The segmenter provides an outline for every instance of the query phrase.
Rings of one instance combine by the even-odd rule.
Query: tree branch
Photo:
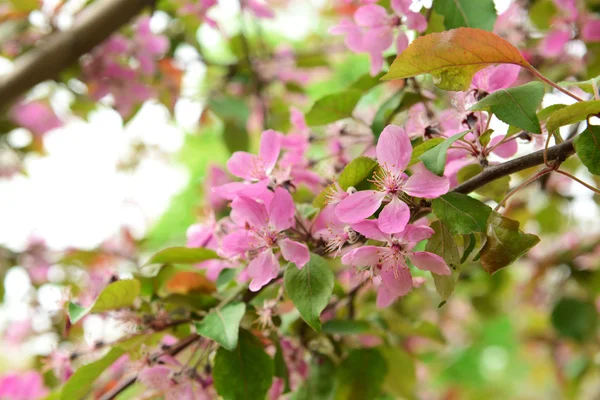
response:
[[[484,171],[454,188],[452,192],[467,194],[499,178],[539,165],[544,164],[544,149],[497,165],[489,166]],[[573,146],[573,139],[569,139],[562,143],[549,148],[547,152],[548,161],[557,161],[562,162],[576,152]]]
[[[155,0],[103,0],[94,2],[78,15],[72,28],[68,30],[52,34],[40,41],[35,48],[16,59],[13,71],[0,77],[0,110],[8,105],[37,84],[49,79],[56,79],[59,73],[76,62],[83,55],[87,53],[138,14],[147,6],[153,4]]]

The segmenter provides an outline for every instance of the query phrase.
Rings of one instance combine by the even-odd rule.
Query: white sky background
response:
[[[186,129],[192,129],[202,108],[200,102],[187,98],[178,103],[175,121],[171,120],[164,106],[148,103],[128,125],[124,126],[120,117],[114,110],[104,107],[91,114],[89,120],[72,119],[63,127],[47,134],[45,141],[48,154],[43,156],[29,156],[26,162],[27,176],[18,175],[11,178],[0,178],[0,244],[17,251],[22,250],[31,237],[44,239],[49,247],[56,250],[74,247],[91,249],[118,233],[122,226],[130,226],[137,237],[142,237],[167,208],[172,197],[186,185],[188,178],[185,170],[157,154],[142,158],[139,168],[132,171],[121,171],[116,166],[128,158],[133,143],[140,142],[153,146],[169,154],[177,153],[182,144]],[[268,29],[279,31],[291,38],[300,39],[312,29],[319,18],[310,17],[311,7],[327,0],[313,0],[279,15],[275,21],[265,22]],[[24,297],[31,294],[28,278],[23,270],[16,269],[8,275],[5,283],[7,294],[4,305],[0,311],[0,323],[25,317],[22,302]],[[569,190],[576,198],[569,212],[581,222],[584,229],[593,229],[592,222],[598,218],[598,207],[592,200],[590,191],[574,183]],[[195,58],[194,50],[187,49],[178,52],[178,58],[187,63],[184,92],[193,93],[203,76],[204,68]],[[216,13],[220,20],[233,20],[237,12],[237,0],[231,0]],[[207,47],[219,45],[219,35],[207,27],[200,29],[199,35]],[[50,311],[60,293],[50,287],[42,296]],[[21,130],[10,136],[14,143],[27,143],[29,134]],[[104,322],[90,319],[88,332],[105,332],[109,328],[98,326]],[[65,92],[53,97],[53,105],[59,110],[69,98]],[[571,101],[567,96],[546,96],[545,104]],[[506,10],[510,0],[496,1],[499,12]],[[6,60],[0,60],[0,73],[12,68]],[[164,23],[160,17],[153,19],[153,27],[161,27]],[[507,128],[496,120],[494,124],[501,133]],[[522,155],[532,150],[529,146],[521,146]],[[42,317],[38,316],[40,326],[45,326],[48,322]],[[43,23],[43,15],[33,15],[33,19]],[[62,24],[67,27],[72,21],[66,16]],[[35,90],[42,93],[48,86],[43,85]],[[591,181],[584,170],[580,177]],[[423,1],[428,7],[431,1]]]

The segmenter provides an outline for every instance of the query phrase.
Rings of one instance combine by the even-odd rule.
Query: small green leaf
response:
[[[421,161],[420,160],[419,157],[427,151],[431,149],[444,142],[445,140],[444,138],[436,137],[423,142],[414,147],[412,152],[411,159],[408,166],[411,166]]]
[[[357,186],[366,179],[370,178],[373,172],[378,165],[378,162],[368,157],[358,157],[350,162],[344,169],[339,176],[338,182],[342,189],[347,190],[348,188]]]
[[[476,193],[488,199],[491,199],[497,202],[501,201],[510,189],[510,176],[506,175],[487,184],[474,191]],[[477,164],[473,164],[462,167],[457,174],[457,179],[459,183],[462,183],[482,172],[483,168]]]
[[[274,376],[278,377],[283,379],[285,383],[285,388],[284,393],[290,392],[289,371],[283,353],[283,352],[279,338],[274,334],[272,334],[271,337],[272,342],[274,343],[276,348],[276,352],[274,358]]]
[[[247,151],[249,147],[249,137],[246,128],[246,123],[250,115],[250,110],[247,104],[241,99],[230,96],[217,97],[211,96],[208,106],[212,112],[220,118],[223,123],[223,138],[228,150],[232,153],[236,151]]]
[[[311,360],[309,376],[302,384],[299,390],[292,395],[292,400],[304,400],[331,399],[335,386],[335,381],[336,365],[327,357],[318,353],[314,353]]]
[[[538,236],[531,234],[526,234],[519,230],[519,222],[507,218],[494,211],[489,215],[488,222],[486,231],[487,241],[481,251],[481,264],[486,271],[491,274],[509,265],[522,256],[540,241]]]
[[[245,126],[240,125],[236,122],[232,121],[225,121],[223,129],[223,140],[229,152],[233,153],[237,151],[248,151],[250,144],[250,139],[247,131]]]
[[[544,86],[542,82],[533,81],[524,85],[496,91],[486,97],[471,107],[470,110],[475,111],[490,111],[502,121],[510,125],[515,126],[529,132],[536,133],[542,133],[536,111],[541,103],[544,95]]]
[[[111,365],[126,352],[119,347],[113,347],[107,354],[98,360],[78,368],[65,384],[62,390],[60,398],[62,400],[69,400],[86,398],[93,384],[103,371]]]
[[[146,265],[153,264],[195,264],[207,260],[219,258],[215,251],[210,249],[202,248],[174,247],[171,247],[162,250],[152,256]]]
[[[221,309],[218,308],[211,312],[199,322],[195,323],[197,334],[210,338],[231,352],[236,348],[238,341],[239,326],[246,309],[246,305],[240,302],[228,304]]]
[[[565,87],[571,87],[575,86],[590,94],[594,94],[596,89],[596,94],[600,89],[600,76],[584,81],[577,82],[573,82],[567,81],[559,82],[558,85]]]
[[[473,232],[486,232],[487,221],[492,209],[483,203],[467,195],[452,192],[432,200],[433,213],[445,224],[449,231],[455,234],[469,234]]]
[[[546,126],[549,133],[553,133],[559,128],[563,126],[573,124],[585,120],[588,116],[600,113],[600,100],[592,100],[590,101],[578,102],[563,108],[552,113],[548,119]]]
[[[362,91],[355,89],[350,89],[345,91],[324,96],[324,97],[316,101],[309,112],[305,115],[306,123],[311,126],[325,125],[336,121],[350,117],[356,105],[362,96]]]
[[[440,176],[443,176],[446,162],[447,153],[452,144],[456,141],[463,138],[469,131],[466,131],[455,135],[445,140],[440,144],[426,151],[418,157],[423,163],[428,170]]]
[[[583,164],[588,168],[589,172],[595,175],[600,175],[600,126],[589,125],[574,141],[576,152]]]
[[[458,235],[454,236],[458,249],[461,259],[460,261],[462,265],[466,262],[473,262],[477,258],[479,254],[486,242],[487,238],[485,234],[480,232],[474,232],[470,234]]]
[[[39,0],[9,0],[12,5],[12,8],[16,11],[26,12],[30,12],[39,9],[41,6],[41,1]]]
[[[139,281],[134,279],[124,279],[112,283],[105,287],[92,305],[86,308],[73,303],[69,303],[68,310],[69,317],[72,324],[76,323],[89,313],[100,313],[112,310],[115,310],[132,306],[137,297],[140,295],[141,285]]]
[[[335,320],[330,320],[324,323],[322,327],[322,331],[326,333],[335,334],[347,335],[360,334],[364,334],[370,330],[370,326],[367,321],[353,320],[349,320],[333,319]]]
[[[438,220],[436,220],[429,226],[434,230],[434,234],[428,239],[426,246],[425,251],[436,254],[443,258],[449,266],[455,266],[460,264],[460,256],[456,242],[452,234],[445,225]]]
[[[238,346],[234,351],[229,351],[222,347],[218,348],[215,358],[213,372],[214,383],[217,393],[226,400],[264,399],[271,385],[274,372],[274,364],[272,359],[268,356],[259,340],[249,332],[245,330],[240,330]]]
[[[474,7],[472,0],[435,0],[433,4],[433,8],[436,13],[444,17],[444,25],[446,29],[451,29],[463,27],[479,28],[488,31],[492,31],[497,17],[496,11],[493,0],[479,0]]]
[[[381,72],[375,76],[372,76],[368,73],[364,74],[357,79],[350,85],[349,89],[354,89],[362,91],[363,93],[368,91],[378,85],[382,83],[380,79],[385,73]]]
[[[415,364],[413,359],[410,354],[400,347],[390,347],[382,348],[382,353],[385,358],[388,370],[383,385],[384,389],[396,398],[403,398],[410,399],[415,398],[415,393],[417,381]]]
[[[310,261],[300,270],[293,263],[289,263],[285,271],[284,278],[284,286],[286,292],[307,324],[317,331],[321,329],[320,315],[328,303],[333,291],[334,283],[334,276],[328,265],[327,261],[319,256],[311,253]]]
[[[371,129],[376,139],[379,137],[386,125],[386,121],[390,121],[393,117],[393,112],[399,107],[401,103],[405,93],[404,89],[400,89],[385,101],[379,108],[376,113],[371,125]]]
[[[337,388],[335,400],[369,400],[377,398],[379,394],[385,377],[388,371],[388,367],[385,359],[380,352],[380,351],[374,348],[368,349],[359,349],[353,350],[345,360],[339,365],[337,373]]]
[[[596,328],[598,320],[597,312],[593,303],[584,301],[574,298],[564,297],[559,300],[553,309],[551,317],[552,324],[561,336],[574,339],[580,342],[593,338]]]

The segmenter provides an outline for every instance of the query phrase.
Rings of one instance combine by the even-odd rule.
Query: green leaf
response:
[[[367,321],[353,320],[349,320],[334,319],[325,322],[322,327],[322,331],[326,333],[344,335],[363,334],[367,332],[371,329],[370,325]]]
[[[446,162],[447,153],[452,144],[456,141],[463,138],[469,131],[464,131],[466,132],[459,133],[445,140],[440,144],[426,151],[418,157],[423,163],[428,170],[440,176],[443,176]]]
[[[336,400],[368,400],[375,399],[380,393],[381,388],[388,369],[385,359],[378,350],[374,348],[368,349],[359,349],[353,350],[345,360],[338,366]]]
[[[333,291],[334,281],[334,276],[328,265],[327,261],[319,256],[311,253],[310,261],[300,270],[293,263],[289,263],[285,271],[284,278],[284,286],[286,292],[307,324],[317,331],[321,329],[320,315],[328,303]]]
[[[39,0],[9,0],[12,5],[12,7],[15,11],[26,12],[30,12],[38,9],[42,6],[41,5]]]
[[[370,158],[361,156],[353,160],[344,168],[339,177],[338,182],[342,189],[346,190],[350,187],[356,186],[366,179],[370,178],[373,172],[378,165],[377,161]]]
[[[335,379],[336,367],[332,361],[327,357],[318,353],[314,353],[311,360],[311,364],[309,370],[309,377],[303,382],[299,390],[292,395],[292,400],[305,400],[330,399],[335,387]]]
[[[284,393],[290,392],[289,371],[283,353],[283,352],[279,338],[274,334],[272,334],[271,337],[272,342],[274,343],[276,348],[276,352],[274,358],[274,376],[278,377],[283,379],[285,383],[285,388]]]
[[[446,29],[451,29],[463,27],[479,28],[488,31],[492,31],[497,17],[496,11],[493,0],[479,0],[475,6],[471,0],[435,0],[433,4],[433,8],[436,13],[444,17],[444,25]]]
[[[351,161],[344,169],[339,176],[338,183],[343,190],[346,190],[350,187],[355,187],[362,183],[367,179],[371,177],[378,164],[376,161],[368,157],[363,157],[361,156]],[[336,192],[336,188],[335,184],[329,185],[318,194],[313,201],[313,207],[320,209],[324,207],[327,203],[327,197]]]
[[[557,84],[563,87],[571,87],[575,86],[590,94],[594,94],[594,87],[597,93],[600,89],[600,76],[584,81],[576,82],[564,81]]]
[[[411,166],[419,162],[420,162],[419,157],[427,151],[431,149],[444,142],[446,140],[443,138],[437,137],[425,141],[421,143],[414,147],[412,152],[411,159],[408,166]]]
[[[537,28],[541,30],[546,30],[550,28],[550,24],[552,20],[552,17],[556,14],[557,10],[552,0],[536,0],[532,5],[529,11],[528,15],[530,19]]]
[[[580,135],[575,138],[574,143],[577,154],[584,165],[588,168],[589,172],[595,175],[600,175],[600,126],[589,125]]]
[[[389,98],[381,105],[376,114],[371,125],[371,129],[376,139],[377,140],[385,127],[391,123],[396,115],[408,109],[416,104],[428,100],[420,94],[412,92],[408,92],[403,89],[401,89]]]
[[[207,260],[219,258],[215,251],[210,249],[202,248],[174,247],[171,247],[162,250],[152,256],[146,265],[153,264],[195,264]]]
[[[379,108],[376,113],[371,125],[371,129],[377,141],[386,125],[386,122],[391,120],[393,117],[393,112],[399,107],[401,103],[405,93],[404,89],[400,89],[385,101]]]
[[[510,125],[515,126],[529,132],[536,133],[541,133],[540,124],[536,112],[544,96],[544,86],[542,82],[533,81],[524,85],[496,91],[481,100],[471,107],[470,110],[475,111],[490,111],[502,121]]]
[[[492,274],[502,268],[506,267],[526,253],[530,249],[536,245],[540,240],[536,235],[530,234],[526,234],[519,230],[519,222],[507,218],[494,211],[489,215],[486,233],[487,237],[487,241],[481,251],[481,263],[483,267],[488,273]]]
[[[368,91],[381,83],[381,79],[385,73],[381,72],[375,76],[372,76],[368,73],[364,74],[352,83],[349,89],[354,89],[362,91],[363,93]]]
[[[561,336],[574,339],[580,342],[593,338],[598,321],[598,317],[596,309],[593,303],[569,297],[564,297],[559,300],[552,311],[551,318],[552,324],[559,334]]]
[[[217,393],[227,400],[264,399],[271,385],[274,372],[274,363],[264,350],[263,346],[259,340],[248,331],[241,329],[239,333],[239,340],[237,348],[233,351],[229,351],[223,347],[218,348],[215,358],[213,372],[214,383]]]
[[[510,176],[506,175],[487,184],[474,191],[476,193],[488,199],[491,199],[497,202],[501,201],[510,189]],[[482,172],[483,168],[477,164],[473,164],[462,167],[457,174],[457,179],[459,183],[462,183]]]
[[[434,82],[442,90],[465,91],[469,89],[474,74],[480,70],[490,65],[507,63],[517,65],[530,70],[534,69],[523,57],[518,49],[505,40],[491,32],[479,29],[462,27],[453,30],[421,36],[412,42],[409,47],[399,54],[390,67],[388,72],[381,80],[405,79],[423,74],[431,74]]]
[[[453,292],[455,288],[459,278],[461,269],[460,265],[452,268],[450,275],[444,275],[432,274],[432,275],[437,293],[444,302],[449,299]]]
[[[111,365],[126,352],[119,347],[113,347],[107,354],[98,360],[78,368],[65,384],[60,395],[61,400],[69,400],[86,398],[93,384],[103,371]]]
[[[546,126],[549,133],[552,133],[562,126],[573,124],[586,119],[588,116],[600,113],[600,100],[592,100],[590,101],[578,102],[563,108],[552,113],[547,122]]]
[[[141,285],[139,281],[134,279],[124,279],[112,283],[106,286],[97,298],[93,304],[86,308],[80,306],[70,302],[67,309],[71,323],[75,324],[88,313],[99,313],[129,307],[131,307],[138,296],[140,295]]]
[[[221,309],[217,308],[204,317],[201,321],[195,323],[197,334],[210,338],[228,350],[232,351],[236,348],[238,341],[238,333],[241,320],[246,310],[246,304],[239,302],[228,304]]]
[[[473,232],[486,232],[487,221],[492,209],[483,203],[467,195],[452,192],[433,200],[432,203],[433,212],[446,226],[451,233],[456,234],[469,234]]]
[[[458,235],[454,236],[458,249],[461,259],[460,261],[462,265],[466,262],[473,262],[477,258],[479,254],[486,242],[487,238],[485,234],[480,232],[474,232],[470,234]]]
[[[250,110],[247,104],[241,99],[230,96],[224,96],[222,97],[212,97],[209,99],[208,106],[223,122],[223,138],[227,147],[230,152],[241,151],[247,151],[249,147],[249,137],[246,128],[246,123],[250,114]]]
[[[460,264],[461,262],[459,251],[454,237],[447,227],[438,220],[436,220],[429,226],[434,230],[434,234],[428,239],[426,246],[425,251],[436,254],[443,258],[449,266],[455,266]]]
[[[248,151],[250,144],[250,139],[247,131],[245,127],[234,121],[225,121],[223,129],[223,140],[229,152],[233,153],[237,151]]]
[[[385,358],[388,370],[382,387],[389,393],[398,398],[415,398],[416,383],[417,383],[415,364],[413,359],[410,354],[400,347],[390,347],[382,348],[382,353]]]
[[[350,117],[356,105],[362,96],[362,91],[355,89],[350,89],[345,91],[324,96],[324,97],[316,101],[308,113],[305,115],[306,123],[311,126],[325,125],[336,121]]]

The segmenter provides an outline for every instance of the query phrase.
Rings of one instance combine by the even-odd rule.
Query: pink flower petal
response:
[[[409,254],[408,257],[413,264],[418,268],[422,270],[430,271],[436,274],[441,275],[448,275],[452,272],[445,261],[439,256],[435,254],[428,252],[416,252],[412,254]]]
[[[359,191],[343,199],[336,207],[335,212],[340,221],[348,223],[353,223],[358,222],[371,216],[381,205],[383,199],[386,195],[386,193],[372,190],[366,191]]]
[[[424,198],[436,198],[448,192],[449,188],[449,182],[448,178],[444,176],[440,177],[425,169],[410,176],[403,186],[401,190],[412,196]]]
[[[508,88],[517,80],[521,67],[513,64],[502,64],[497,66],[490,66],[483,69],[475,74],[472,81],[471,86],[478,89],[491,93],[500,89]]]
[[[386,241],[390,240],[390,236],[387,234],[381,231],[378,225],[378,220],[370,219],[351,224],[351,228],[357,232],[370,239],[382,241]]]
[[[502,158],[509,158],[515,155],[518,150],[518,143],[514,140],[510,140],[494,148],[492,153]],[[492,138],[488,146],[490,148],[492,148],[504,138],[504,135]]]
[[[386,205],[381,212],[378,219],[378,227],[383,232],[389,234],[400,232],[405,228],[410,218],[410,210],[407,204],[400,200],[395,195],[391,202]]]
[[[354,14],[354,19],[356,23],[360,26],[365,27],[373,27],[377,28],[387,24],[389,17],[384,7],[375,4],[372,4],[359,7]]]
[[[403,15],[408,12],[410,11],[410,7],[412,3],[412,0],[391,0],[391,6],[395,13],[399,15]]]
[[[376,54],[381,55],[380,53],[386,50],[393,44],[394,38],[393,29],[389,26],[383,26],[381,27],[368,29],[364,34],[362,39],[363,51],[366,51],[372,54]]]
[[[170,377],[172,370],[171,368],[166,366],[159,365],[157,366],[143,368],[138,375],[137,380],[147,387],[155,390],[166,391],[172,386],[172,383]]]
[[[394,303],[394,302],[398,297],[389,290],[386,285],[382,284],[378,286],[376,304],[378,308],[385,308],[389,306]]]
[[[249,289],[254,292],[260,290],[265,285],[273,279],[277,277],[279,270],[279,264],[271,249],[269,249],[262,252],[253,260],[249,264],[247,268],[248,276],[252,279],[249,285]]]
[[[308,247],[304,244],[296,242],[286,238],[278,242],[283,258],[289,261],[294,263],[298,269],[302,269],[302,267],[310,260],[310,255]]]
[[[223,237],[221,244],[220,250],[222,255],[229,258],[244,254],[248,250],[251,248],[253,243],[255,243],[255,240],[249,231],[240,229],[229,234]]]
[[[232,201],[232,209],[251,226],[257,228],[263,228],[267,226],[269,219],[267,211],[264,205],[259,203],[254,200],[244,196],[239,196]]]
[[[540,51],[544,56],[549,57],[556,57],[562,54],[566,43],[570,40],[571,34],[569,31],[555,30],[557,31],[552,31],[544,38],[540,44]]]
[[[411,224],[406,226],[404,230],[399,234],[394,236],[400,238],[406,242],[411,243],[417,243],[423,240],[430,238],[434,234],[434,230],[428,226],[420,225],[413,225]]]
[[[397,297],[402,296],[409,292],[412,288],[412,278],[409,270],[403,263],[393,266],[384,266],[380,271],[380,275],[382,279],[382,285],[386,286],[390,293]]]
[[[415,30],[419,32],[424,32],[427,28],[428,24],[427,20],[424,15],[420,14],[421,13],[410,11],[405,12],[406,18],[406,26],[410,29]]]
[[[375,246],[363,246],[353,250],[343,256],[341,260],[343,265],[349,265],[354,267],[373,266],[377,265],[379,260],[379,253],[382,248]]]
[[[600,19],[590,19],[585,23],[581,29],[581,35],[582,39],[586,42],[596,42],[600,41]]]
[[[281,134],[273,130],[267,130],[262,133],[260,143],[259,158],[262,162],[262,164],[267,175],[272,171],[278,159],[281,148]],[[249,165],[246,165],[246,169],[248,169]]]
[[[408,46],[409,45],[409,41],[408,37],[404,31],[399,31],[396,40],[396,48],[397,54],[399,54],[403,52]]]
[[[394,125],[389,125],[382,131],[376,147],[377,161],[385,168],[394,173],[399,173],[405,170],[410,160],[412,152],[412,147],[409,137],[401,127]]]
[[[375,76],[376,75],[381,71],[383,64],[383,57],[381,53],[377,52],[373,53],[369,53],[370,57],[370,70],[369,72],[371,76]]]
[[[278,232],[288,229],[294,225],[295,206],[292,198],[290,194],[287,190],[277,187],[273,197],[269,206],[269,221]]]
[[[238,151],[233,153],[227,162],[227,168],[232,174],[240,178],[248,180],[258,179],[262,179],[261,175],[265,174],[261,171],[257,171],[257,168],[260,164],[258,156],[245,152]]]

